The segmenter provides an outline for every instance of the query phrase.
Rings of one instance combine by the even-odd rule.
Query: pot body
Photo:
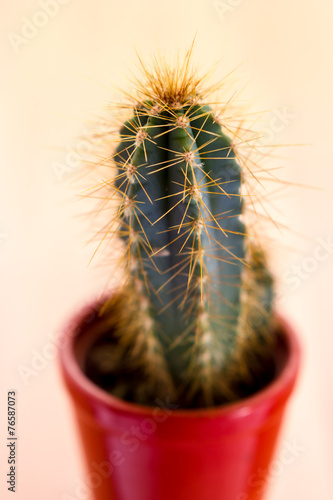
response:
[[[92,383],[84,374],[83,369],[87,353],[98,335],[98,321],[95,316],[95,307],[91,306],[80,312],[67,326],[62,338],[60,353],[61,372],[71,397],[84,451],[87,468],[84,484],[77,485],[77,489],[90,489],[95,500],[259,500],[263,498],[270,466],[287,401],[294,386],[299,367],[300,349],[293,331],[285,321],[281,320],[282,334],[276,354],[277,373],[273,382],[256,394],[239,402],[211,409],[189,410],[179,410],[167,400],[156,399],[156,406],[149,408],[125,402],[110,395]]]

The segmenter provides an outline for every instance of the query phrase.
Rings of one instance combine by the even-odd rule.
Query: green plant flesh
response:
[[[125,267],[127,278],[116,307],[122,308],[116,334],[128,357],[142,369],[143,377],[135,399],[148,403],[160,394],[166,394],[185,406],[205,406],[235,399],[241,396],[239,387],[256,378],[255,368],[270,343],[272,314],[272,279],[267,269],[263,250],[252,241],[245,225],[246,206],[242,192],[243,173],[234,146],[209,105],[202,103],[199,96],[175,97],[175,91],[172,97],[144,100],[133,109],[133,116],[121,127],[119,143],[111,162],[118,168],[110,190],[119,198],[116,218],[116,233],[123,242],[123,255],[121,260]],[[247,365],[253,355],[253,369]]]

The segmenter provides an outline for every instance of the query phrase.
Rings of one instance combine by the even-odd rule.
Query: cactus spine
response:
[[[123,366],[132,364],[139,370],[141,380],[133,379],[121,394],[136,401],[151,404],[155,397],[166,395],[183,406],[209,406],[241,397],[243,385],[260,376],[261,362],[270,345],[272,317],[272,279],[267,269],[263,251],[258,244],[253,243],[246,225],[246,206],[242,192],[244,174],[234,146],[222,122],[216,118],[210,105],[206,104],[200,89],[200,82],[189,69],[190,59],[188,54],[183,67],[172,70],[157,63],[154,71],[145,70],[144,81],[139,90],[139,101],[133,108],[133,115],[121,126],[119,142],[112,157],[107,160],[117,171],[112,180],[106,183],[110,197],[116,197],[118,201],[114,231],[123,242],[123,256],[121,260],[125,267],[126,281],[122,290],[108,302],[104,314],[110,311],[114,318],[113,334],[117,339]],[[252,357],[252,367],[247,364]]]

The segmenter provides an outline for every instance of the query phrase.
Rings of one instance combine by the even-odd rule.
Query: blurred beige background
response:
[[[276,235],[282,249],[275,251],[276,272],[280,280],[280,307],[300,332],[305,352],[302,376],[290,408],[282,440],[271,475],[269,499],[330,500],[333,492],[332,466],[333,452],[332,350],[333,208],[332,120],[333,112],[333,35],[332,26],[333,4],[326,0],[210,0],[128,1],[124,2],[63,0],[2,0],[0,52],[1,62],[0,98],[1,108],[0,136],[1,156],[0,202],[1,386],[0,410],[1,498],[11,498],[3,484],[7,468],[3,439],[6,431],[6,393],[14,388],[18,395],[18,485],[15,499],[81,500],[75,494],[76,487],[84,478],[69,405],[60,382],[54,356],[56,334],[66,318],[105,285],[105,271],[87,266],[92,248],[83,245],[87,235],[87,224],[75,215],[83,208],[75,202],[71,174],[79,171],[87,143],[79,137],[86,133],[88,121],[101,114],[114,95],[111,84],[122,86],[131,67],[136,63],[135,48],[147,59],[157,48],[171,52],[188,47],[196,33],[195,61],[205,69],[221,57],[216,77],[222,76],[241,63],[236,88],[247,86],[242,95],[253,102],[256,110],[269,110],[262,122],[266,138],[277,144],[308,144],[278,150],[279,164],[284,167],[279,176],[291,182],[315,186],[322,189],[288,188],[278,200],[279,218],[292,228]],[[285,463],[283,449],[292,446],[295,458]]]

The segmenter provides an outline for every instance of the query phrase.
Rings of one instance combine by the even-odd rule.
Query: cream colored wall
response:
[[[72,202],[73,186],[66,172],[59,180],[56,175],[56,161],[74,169],[69,152],[80,154],[80,134],[85,132],[84,124],[96,114],[100,114],[114,94],[110,83],[123,86],[126,73],[136,61],[135,48],[147,58],[158,47],[171,53],[188,46],[196,33],[195,59],[204,69],[221,57],[221,63],[216,73],[219,78],[242,62],[235,81],[236,90],[246,85],[244,99],[254,100],[255,109],[271,109],[263,119],[262,125],[275,143],[308,144],[304,146],[279,149],[280,177],[293,182],[315,186],[322,190],[288,188],[277,200],[280,212],[275,215],[294,229],[277,236],[282,249],[274,252],[281,289],[281,306],[299,330],[305,347],[303,372],[285,429],[284,440],[273,471],[270,499],[327,500],[332,497],[332,383],[332,290],[333,248],[325,249],[324,242],[333,237],[332,210],[333,167],[332,163],[333,69],[332,3],[324,0],[233,0],[133,1],[119,2],[105,1],[52,0],[48,3],[35,0],[3,0],[2,6],[0,51],[2,74],[0,85],[1,113],[0,131],[1,179],[0,185],[1,369],[0,435],[5,433],[5,402],[7,389],[16,388],[19,401],[18,436],[19,481],[16,500],[38,499],[59,500],[74,494],[77,479],[83,477],[67,401],[61,386],[54,361],[43,357],[33,375],[22,378],[22,367],[33,367],[37,353],[47,352],[49,357],[54,342],[50,337],[72,310],[97,292],[104,283],[103,270],[86,268],[92,249],[82,246],[86,236],[84,221],[73,217],[82,208]],[[299,446],[294,459],[285,461],[283,451],[287,443]],[[43,15],[42,5],[53,6],[53,11]],[[3,460],[0,474],[6,473]],[[283,115],[276,115],[276,109],[282,109]],[[297,251],[284,251],[290,246]]]

